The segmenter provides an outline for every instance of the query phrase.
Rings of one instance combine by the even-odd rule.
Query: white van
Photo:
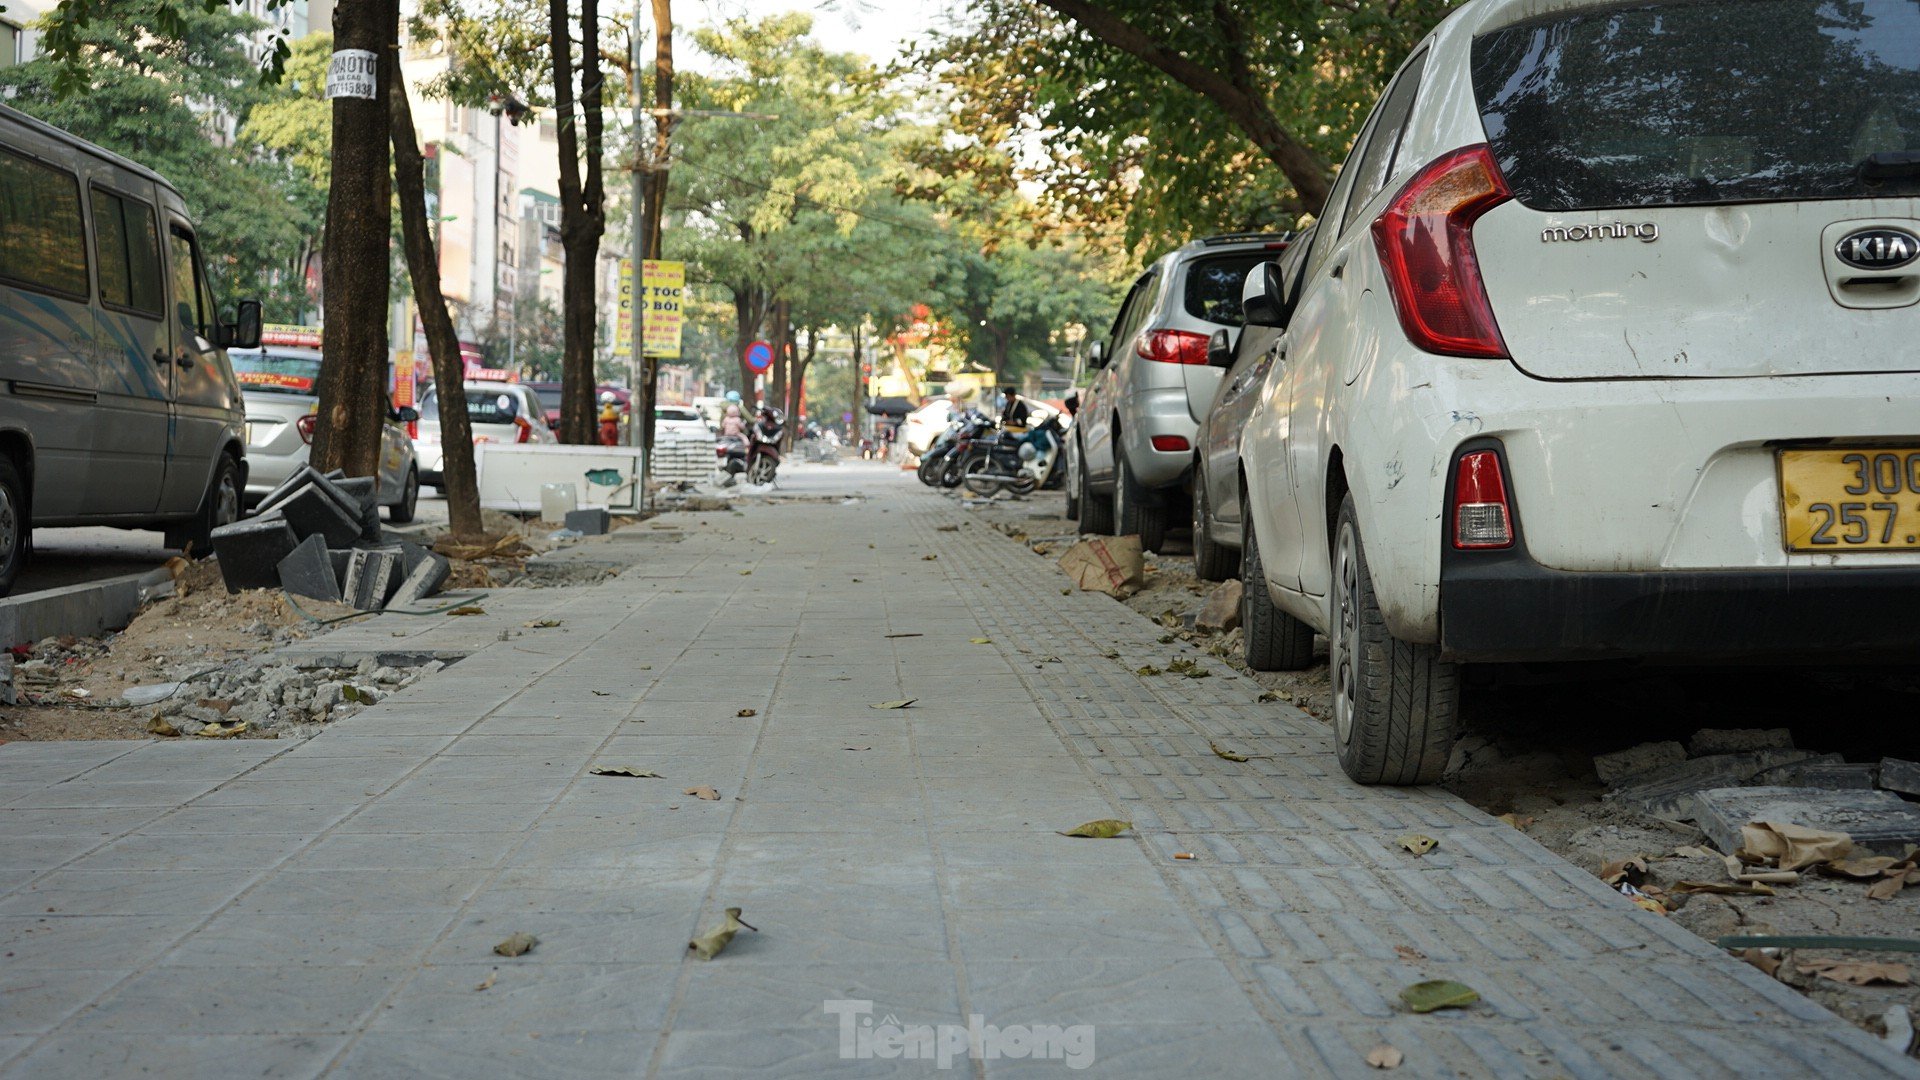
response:
[[[10,589],[25,559],[32,527],[100,525],[166,530],[168,544],[207,552],[211,528],[238,518],[245,473],[242,396],[224,349],[259,344],[259,302],[242,301],[235,322],[221,320],[191,219],[177,190],[146,168],[0,105],[0,596]]]

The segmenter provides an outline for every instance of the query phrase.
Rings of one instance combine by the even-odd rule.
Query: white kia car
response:
[[[1422,783],[1440,778],[1456,733],[1460,663],[1628,657],[1680,661],[1855,658],[1920,651],[1920,152],[1920,6],[1910,0],[1603,3],[1473,0],[1452,13],[1417,49],[1385,91],[1340,173],[1296,282],[1268,263],[1250,322],[1286,328],[1241,437],[1248,658],[1261,668],[1305,666],[1315,630],[1328,636],[1338,750],[1347,773],[1363,783]]]

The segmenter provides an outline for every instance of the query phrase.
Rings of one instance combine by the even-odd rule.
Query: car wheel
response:
[[[1078,469],[1081,513],[1079,522],[1082,532],[1100,535],[1112,535],[1114,531],[1113,503],[1092,491],[1090,479],[1084,465],[1084,454],[1081,454],[1081,465]]]
[[[416,468],[410,466],[403,483],[403,497],[401,502],[388,508],[389,522],[397,524],[411,523],[415,518],[420,485]]]
[[[1166,515],[1164,501],[1158,494],[1139,484],[1128,463],[1124,451],[1116,440],[1116,478],[1114,498],[1114,511],[1119,535],[1139,535],[1143,551],[1158,552],[1163,548],[1166,534]]]
[[[219,455],[213,479],[194,520],[181,535],[181,546],[197,559],[213,555],[211,534],[217,527],[239,520],[241,496],[240,471],[237,460],[223,452]]]
[[[1076,520],[1081,517],[1081,495],[1082,487],[1078,457],[1075,453],[1063,487],[1065,491],[1065,516],[1069,519]]]
[[[0,597],[9,594],[26,560],[31,527],[27,509],[27,491],[18,470],[10,459],[0,457]]]
[[[1329,660],[1337,754],[1348,776],[1363,784],[1431,784],[1441,780],[1457,735],[1459,714],[1459,667],[1440,660],[1437,647],[1400,641],[1388,632],[1372,586],[1353,502],[1348,495],[1337,519],[1332,557]]]
[[[1201,467],[1197,465],[1194,471],[1194,491],[1191,500],[1193,514],[1192,541],[1197,576],[1203,580],[1219,582],[1228,580],[1239,570],[1240,553],[1213,541],[1210,526],[1210,505],[1207,500],[1205,477]]]
[[[1244,660],[1249,668],[1258,671],[1293,671],[1305,669],[1312,664],[1313,631],[1308,625],[1274,605],[1268,589],[1247,503],[1243,496],[1242,529],[1243,545],[1240,554],[1242,582],[1241,615]]]

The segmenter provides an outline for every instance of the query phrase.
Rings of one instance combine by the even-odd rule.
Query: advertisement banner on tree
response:
[[[620,259],[619,264],[617,294],[617,319],[613,345],[613,355],[620,357],[631,356],[633,285],[632,263],[630,259]]]
[[[643,345],[646,356],[667,359],[678,359],[681,355],[682,319],[682,301],[685,284],[685,262],[649,260],[643,264],[643,300],[646,304]]]
[[[416,368],[415,353],[408,349],[396,350],[394,362],[394,376],[393,403],[396,408],[412,407],[416,405]]]

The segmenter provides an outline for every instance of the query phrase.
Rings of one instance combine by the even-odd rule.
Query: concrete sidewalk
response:
[[[1591,876],[1442,791],[1357,788],[1338,773],[1324,728],[1216,663],[1209,678],[1136,677],[1132,669],[1169,658],[1158,627],[1100,596],[1069,595],[1052,565],[890,474],[862,505],[794,503],[679,519],[686,540],[651,544],[643,564],[597,587],[495,594],[484,618],[376,618],[316,639],[315,653],[469,653],[460,663],[306,742],[16,743],[0,747],[0,1059],[8,1076],[545,1077],[930,1075],[939,1062],[885,1055],[889,1025],[950,1025],[948,1050],[976,1013],[1002,1057],[953,1060],[949,1075],[1062,1074],[1070,1062],[1020,1057],[1036,1040],[1100,1076],[1361,1076],[1369,1048],[1391,1043],[1413,1076],[1920,1076],[1915,1063],[1659,917],[1639,911]],[[1457,978],[1484,996],[1470,1009],[1414,1017],[1395,998],[1408,983]],[[754,926],[711,963],[689,957],[685,943],[735,905]],[[1135,822],[1121,840],[1069,840],[1054,831],[1106,816]],[[1439,849],[1416,861],[1394,843],[1409,830],[1440,838]],[[541,939],[528,955],[506,960],[491,947],[519,930]],[[663,780],[591,776],[600,765],[657,770]],[[1209,741],[1259,757],[1237,764],[1213,755]]]

